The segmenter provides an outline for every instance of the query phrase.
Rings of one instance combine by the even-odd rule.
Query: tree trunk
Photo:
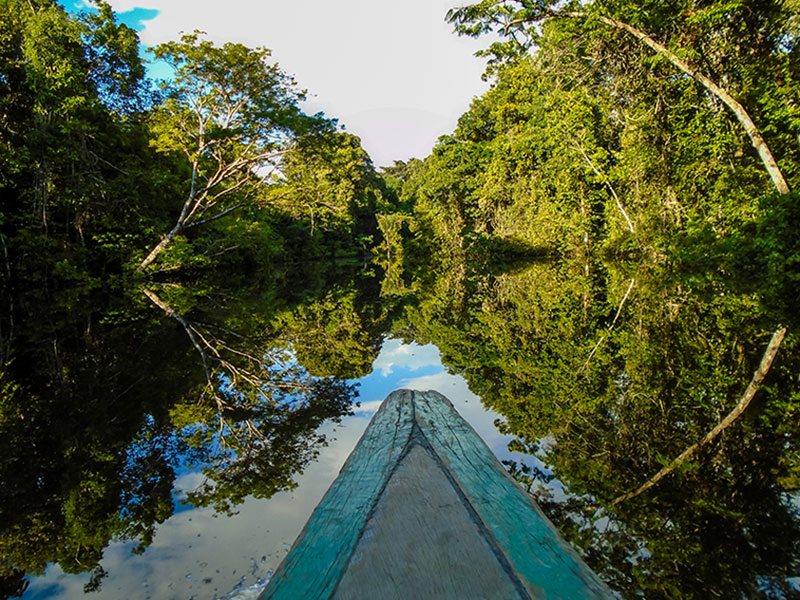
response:
[[[578,151],[582,154],[585,159],[596,175],[603,181],[610,191],[616,202],[618,209],[626,221],[630,233],[635,234],[634,227],[617,194],[607,177],[604,177],[591,160],[587,153],[585,151],[582,146],[577,146]]]
[[[142,271],[154,261],[157,257],[182,230],[183,228],[183,223],[177,223],[170,232],[164,235],[158,243],[148,254],[137,267],[135,271],[137,273]]]
[[[671,462],[646,482],[634,491],[621,495],[612,501],[612,506],[622,503],[639,495],[655,485],[679,466],[694,455],[703,447],[711,442],[728,427],[736,421],[744,412],[754,397],[764,380],[771,367],[787,331],[785,327],[781,326],[774,332],[750,383],[736,407],[719,423],[705,435],[701,441],[690,446]]]
[[[556,18],[562,17],[588,20],[594,18],[610,26],[627,32],[643,42],[658,53],[664,56],[682,71],[700,83],[734,112],[737,120],[741,123],[758,153],[772,181],[779,193],[784,194],[790,193],[790,189],[769,147],[755,124],[743,106],[726,91],[709,78],[696,70],[663,45],[642,31],[626,23],[608,17],[581,12],[571,11],[550,11],[549,15]]]
[[[198,174],[197,169],[197,164],[193,163],[192,175],[189,194],[181,210],[181,212],[173,228],[166,234],[162,238],[139,265],[134,272],[139,273],[152,263],[157,257],[185,227],[190,214],[190,209],[192,205],[197,206],[197,178]]]

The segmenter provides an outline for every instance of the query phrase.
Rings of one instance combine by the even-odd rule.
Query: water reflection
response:
[[[0,547],[8,575],[3,582],[9,596],[17,594],[27,585],[23,575],[41,573],[50,562],[66,573],[89,573],[84,579],[86,592],[100,589],[109,571],[101,561],[111,540],[130,541],[133,553],[142,553],[152,544],[157,527],[176,510],[173,487],[176,478],[189,472],[202,473],[202,480],[184,494],[191,506],[212,506],[219,512],[230,511],[247,496],[266,498],[295,486],[293,476],[313,460],[325,439],[317,430],[324,421],[337,420],[349,412],[357,394],[351,383],[329,376],[314,376],[294,359],[291,345],[263,326],[278,311],[293,311],[294,303],[265,303],[263,289],[170,285],[155,290],[137,288],[110,304],[97,297],[84,304],[52,298],[51,311],[19,328],[9,362],[3,371],[2,440],[3,445]],[[304,305],[315,302],[311,292]]]
[[[384,344],[371,375],[359,379],[361,402],[354,415],[343,418],[340,425],[324,424],[317,433],[327,439],[327,445],[316,460],[295,477],[296,489],[279,492],[266,501],[251,497],[236,507],[236,515],[220,516],[211,507],[183,510],[161,525],[153,543],[142,556],[131,555],[132,544],[112,544],[104,553],[103,564],[108,574],[95,598],[208,598],[229,595],[240,600],[259,589],[259,579],[264,579],[275,569],[352,450],[388,390],[400,387],[447,390],[459,410],[499,456],[522,458],[507,451],[509,437],[498,433],[492,422],[498,415],[482,409],[479,398],[469,391],[463,378],[446,373],[434,345],[420,346],[389,338]],[[24,598],[84,598],[85,576],[65,576],[56,568],[51,568],[46,577],[35,579]],[[199,472],[187,472],[175,481],[176,490],[194,490],[203,477]]]
[[[380,401],[394,388],[436,389],[448,396],[500,458],[513,460],[512,471],[531,491],[592,567],[625,597],[793,597],[800,547],[796,494],[800,462],[797,325],[797,299],[773,281],[762,295],[750,272],[745,286],[731,272],[665,261],[609,262],[577,258],[492,267],[459,261],[402,272],[403,287],[388,285],[371,269],[321,270],[312,276],[282,275],[252,287],[195,282],[191,285],[154,285],[123,300],[66,310],[31,329],[4,375],[3,476],[11,483],[2,493],[4,521],[0,543],[9,563],[35,573],[51,562],[46,576],[33,579],[25,598],[79,597],[87,584],[99,587],[98,597],[212,598],[255,583],[275,568],[349,453]],[[647,492],[615,505],[613,500],[636,488],[709,431],[737,404],[777,323],[788,324],[790,333],[752,405],[726,431]]]
[[[638,487],[686,449],[697,443],[738,404],[780,319],[784,323],[796,321],[796,313],[776,314],[776,307],[791,303],[769,303],[752,288],[741,291],[733,277],[720,277],[716,271],[682,271],[664,263],[619,265],[577,261],[538,264],[497,276],[454,269],[443,270],[431,294],[415,307],[410,318],[422,337],[437,343],[450,370],[463,374],[472,390],[503,416],[502,430],[515,436],[512,447],[541,457],[569,492],[555,499],[545,485],[537,496],[568,538],[583,550],[591,566],[625,596],[707,598],[712,591],[722,597],[788,597],[796,593],[787,577],[796,573],[800,532],[791,496],[796,488],[798,439],[797,346],[788,338],[753,406],[717,437],[646,493],[615,505],[613,500]],[[521,480],[549,483],[550,475],[516,470]]]

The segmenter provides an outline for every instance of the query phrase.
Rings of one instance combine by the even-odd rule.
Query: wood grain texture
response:
[[[413,415],[413,392],[398,389],[384,402],[328,491],[317,507],[287,556],[276,571],[261,598],[280,600],[313,600],[330,598],[351,555],[366,521],[395,464],[405,448],[412,431]]]
[[[561,536],[529,495],[525,493],[507,472],[469,424],[461,418],[446,398],[434,391],[416,392],[414,404],[417,422],[444,464],[453,474],[455,480],[487,528],[495,538],[532,598],[552,600],[559,599],[609,599],[614,597],[611,591],[588,567],[578,555]]]
[[[426,598],[472,600],[499,598],[510,600],[530,600],[526,595],[522,597],[495,555],[493,549],[477,527],[461,498],[429,451],[419,443],[414,443],[391,477],[368,522],[332,600],[405,600],[411,598]]]
[[[363,598],[460,600],[470,598],[515,600],[566,599],[610,599],[614,596],[561,537],[531,498],[513,480],[472,428],[464,421],[445,397],[438,393],[397,390],[385,400],[340,473],[260,598],[265,599],[357,600]]]

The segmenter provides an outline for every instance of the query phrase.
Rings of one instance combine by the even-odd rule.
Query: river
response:
[[[777,325],[791,323],[792,304],[778,301],[786,290],[762,294],[716,272],[656,262],[630,264],[562,260],[510,265],[452,263],[417,274],[387,274],[369,264],[313,265],[243,279],[156,283],[105,294],[93,303],[70,301],[69,291],[34,323],[27,323],[5,377],[5,419],[16,419],[18,433],[4,439],[5,474],[3,502],[16,503],[15,518],[0,533],[0,547],[19,570],[5,590],[25,588],[22,598],[186,599],[254,597],[285,554],[359,438],[383,398],[397,388],[436,389],[448,397],[500,459],[504,460],[591,566],[623,597],[792,597],[799,593],[800,526],[796,490],[800,485],[798,351],[790,334],[751,405],[728,427],[646,492],[616,504],[723,420],[739,402]]]

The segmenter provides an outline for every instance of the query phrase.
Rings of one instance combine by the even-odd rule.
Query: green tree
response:
[[[256,200],[257,191],[276,171],[283,156],[293,147],[300,136],[331,131],[333,124],[321,116],[309,117],[297,105],[304,97],[293,80],[275,64],[269,64],[270,51],[264,48],[250,49],[240,44],[228,43],[219,48],[196,33],[183,35],[181,40],[158,45],[154,50],[155,57],[170,64],[176,70],[174,79],[162,85],[166,99],[155,108],[152,121],[153,146],[160,152],[177,154],[185,160],[189,173],[184,199],[174,224],[142,260],[137,269],[142,271],[178,236],[189,229],[222,218]]]
[[[540,23],[519,22],[509,26],[509,36],[520,26],[526,35],[489,50],[505,60],[495,67],[493,87],[471,106],[452,135],[443,137],[423,166],[407,175],[401,192],[413,198],[420,236],[449,254],[490,247],[495,236],[512,245],[546,248],[550,252],[588,255],[601,248],[608,253],[651,252],[662,256],[674,241],[675,233],[700,229],[712,236],[731,236],[759,218],[768,205],[784,205],[769,199],[768,181],[751,144],[725,106],[690,77],[677,76],[674,65],[625,32],[593,19],[543,17]],[[795,141],[799,130],[792,93],[798,59],[790,17],[792,8],[771,3],[748,8],[738,3],[686,8],[681,17],[654,7],[626,12],[628,4],[607,8],[603,2],[588,8],[631,20],[638,27],[657,32],[669,47],[684,54],[725,83],[762,126],[791,184],[800,158]],[[512,21],[514,2],[483,2],[451,15],[466,32],[479,33],[506,19]],[[747,46],[746,61],[731,60],[738,48]]]
[[[738,36],[726,39],[728,46],[714,48],[716,63],[708,66],[719,67],[742,43],[742,32],[760,38],[756,47],[761,55],[752,57],[761,63],[773,53],[787,54],[792,51],[796,31],[787,27],[797,27],[787,18],[796,14],[796,9],[786,3],[718,2],[703,7],[689,1],[668,11],[637,3],[598,2],[590,4],[587,10],[575,10],[579,5],[560,6],[554,1],[534,2],[527,0],[484,0],[478,3],[448,11],[448,20],[455,24],[457,32],[473,36],[496,30],[511,41],[505,43],[497,42],[488,51],[498,62],[528,51],[540,38],[539,26],[544,21],[554,19],[576,19],[590,24],[597,22],[630,35],[641,41],[701,85],[728,107],[745,130],[779,193],[787,194],[790,188],[771,150],[747,109],[725,88],[681,56],[687,53],[683,42],[690,41],[688,51],[708,65],[713,54],[709,51],[716,41],[702,43],[704,33],[720,39],[716,29],[721,27],[738,28]],[[668,36],[672,48],[651,35],[648,30]],[[727,75],[725,68],[719,75]]]
[[[297,144],[284,156],[278,181],[266,191],[266,202],[295,217],[309,220],[312,238],[317,230],[346,232],[352,235],[372,233],[375,229],[374,213],[377,201],[381,196],[381,183],[369,157],[361,146],[359,138],[345,132],[335,132]]]

